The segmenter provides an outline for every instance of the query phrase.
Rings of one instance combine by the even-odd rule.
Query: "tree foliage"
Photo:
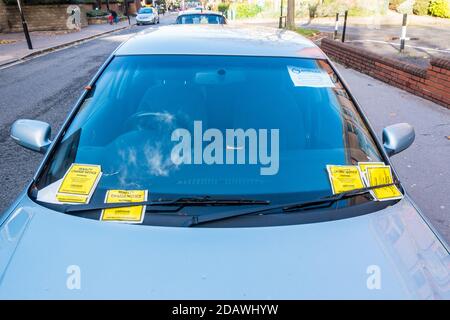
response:
[[[433,16],[444,18],[450,18],[450,5],[448,0],[435,0],[430,3],[429,8],[429,13]]]
[[[428,9],[430,4],[430,0],[416,0],[413,6],[413,13],[417,15],[427,15],[428,13]]]

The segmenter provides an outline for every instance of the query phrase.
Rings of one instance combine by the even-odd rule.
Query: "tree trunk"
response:
[[[295,29],[295,0],[288,0],[287,6],[287,10],[286,25],[287,29]]]

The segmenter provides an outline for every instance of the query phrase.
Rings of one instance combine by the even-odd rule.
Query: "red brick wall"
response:
[[[385,57],[351,45],[329,39],[324,38],[321,43],[322,50],[331,58],[344,65],[371,76],[382,81],[437,103],[450,109],[450,59],[436,58],[432,58],[428,68],[424,68],[397,60]]]
[[[6,5],[0,0],[0,32],[5,32],[9,30],[9,27],[7,22],[7,18]]]

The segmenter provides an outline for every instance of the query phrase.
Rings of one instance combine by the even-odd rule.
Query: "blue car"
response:
[[[450,299],[450,262],[449,249],[405,191],[389,159],[406,148],[414,141],[414,129],[404,122],[384,128],[382,141],[378,140],[362,111],[335,67],[318,47],[308,40],[292,32],[260,28],[241,28],[229,25],[183,26],[173,25],[140,33],[120,46],[102,66],[80,98],[55,138],[50,140],[50,125],[41,121],[20,119],[11,127],[11,137],[19,144],[44,155],[42,164],[13,205],[0,216],[0,299],[367,299]]]

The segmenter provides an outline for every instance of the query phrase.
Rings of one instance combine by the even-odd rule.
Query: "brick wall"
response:
[[[344,65],[371,76],[382,81],[437,103],[450,109],[450,59],[438,58],[432,58],[428,68],[424,68],[394,59],[385,57],[351,45],[325,38],[321,42],[321,49],[331,58]]]
[[[8,27],[6,15],[6,6],[3,1],[0,0],[0,32],[4,32],[8,30],[9,29]]]
[[[69,16],[67,12],[68,5],[27,5],[23,7],[24,14],[30,31],[42,31],[65,30],[69,30],[66,23]],[[9,5],[8,6],[2,5],[3,1],[0,0],[0,18],[4,18],[0,24],[3,32],[22,32],[22,26],[19,13],[17,6]],[[80,6],[81,12],[80,19],[81,17],[81,26],[83,27],[87,26],[86,9],[82,6]]]

